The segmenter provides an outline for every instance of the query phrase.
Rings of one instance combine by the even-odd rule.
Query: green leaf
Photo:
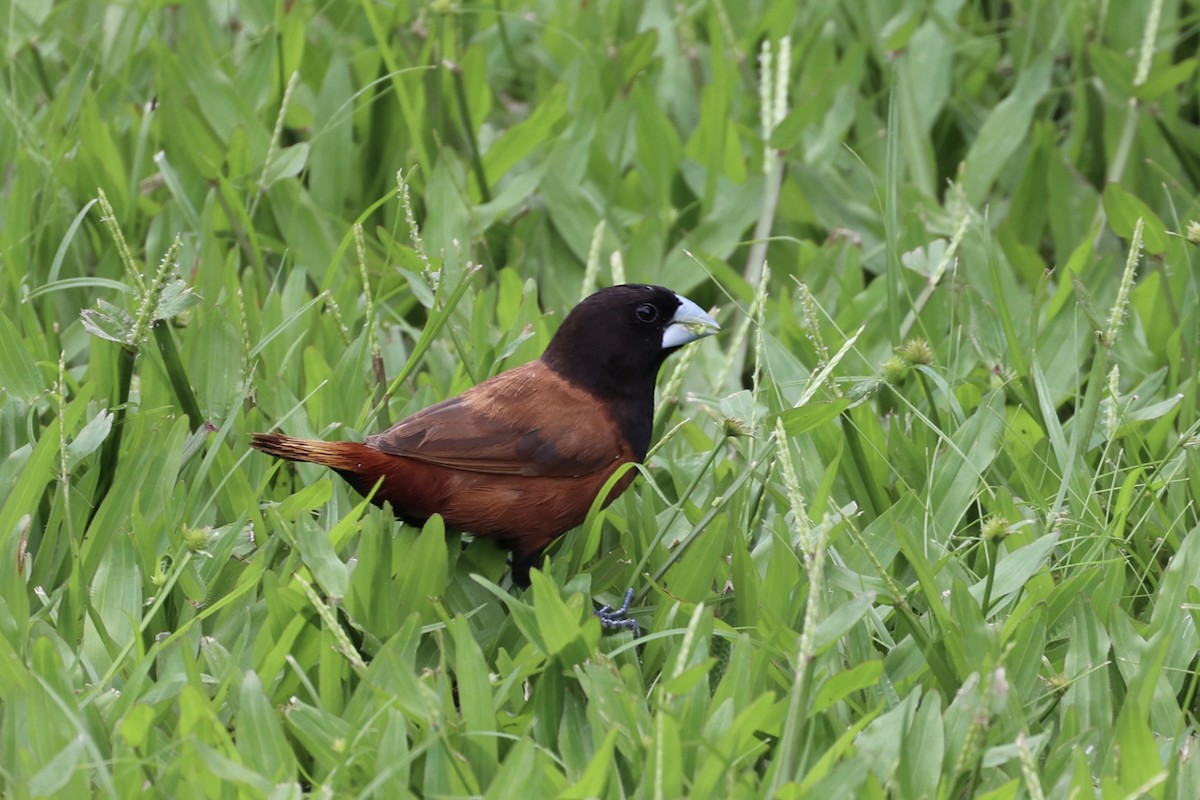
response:
[[[685,695],[692,691],[710,672],[717,662],[716,658],[710,658],[693,665],[667,680],[663,685],[664,691],[671,695]]]
[[[613,755],[618,734],[617,728],[609,728],[605,734],[604,738],[585,770],[578,780],[559,795],[559,800],[586,800],[590,798],[603,796],[605,788],[612,773]]]
[[[245,378],[242,343],[237,331],[223,315],[206,315],[201,322],[195,338],[195,345],[188,365],[202,411],[209,420],[223,420],[233,406],[241,400]]]
[[[97,450],[111,432],[114,415],[109,411],[101,409],[84,427],[66,447],[68,459],[67,464],[69,469],[73,469],[85,458]]]
[[[508,800],[509,798],[546,796],[543,780],[543,770],[536,757],[536,751],[533,743],[528,738],[519,740],[509,752],[500,771],[484,795],[485,800]]]
[[[220,161],[216,158],[217,144],[207,135],[206,126],[199,124],[193,119],[189,119],[178,130],[184,143],[180,145],[179,152],[191,154],[196,160],[198,166],[208,174],[216,173],[216,165]],[[186,191],[182,180],[166,151],[160,151],[154,154],[154,160],[164,183],[186,218],[188,224],[193,230],[201,228],[199,217],[191,200]]]
[[[315,760],[316,767],[322,772],[335,768],[343,762],[341,752],[353,737],[354,731],[346,720],[294,698],[284,709],[284,717],[288,725],[288,729],[309,756]]]
[[[899,769],[901,793],[907,797],[935,797],[942,777],[946,746],[940,699],[936,692],[929,692],[923,697],[909,730],[903,739]]]
[[[294,779],[297,765],[294,755],[285,735],[275,709],[264,693],[261,682],[253,671],[246,671],[243,677],[240,690],[238,724],[236,732],[238,751],[247,767],[277,784]]]
[[[445,591],[448,573],[447,546],[444,523],[440,515],[434,515],[426,522],[418,536],[406,548],[400,543],[396,548],[401,554],[402,563],[417,567],[401,571],[395,600],[405,611],[421,613],[423,617],[429,614],[432,608],[431,599],[440,595]],[[406,531],[403,535],[411,539],[411,534]]]
[[[72,778],[87,749],[83,734],[73,738],[55,755],[44,764],[30,779],[24,788],[32,796],[48,796],[53,795],[66,786]]]
[[[1113,697],[1106,672],[1102,667],[1109,655],[1110,639],[1099,619],[1089,605],[1080,605],[1074,612],[1074,618],[1070,627],[1069,644],[1064,662],[1063,675],[1070,682],[1062,701],[1066,708],[1074,711],[1080,725],[1085,727],[1094,724],[1111,724]]]
[[[850,405],[851,401],[845,398],[840,398],[830,401],[814,401],[800,407],[788,409],[779,415],[789,436],[796,436],[818,428],[835,419]]]
[[[640,175],[645,187],[645,193],[658,208],[669,205],[673,181],[678,173],[683,155],[683,147],[679,135],[667,113],[658,103],[652,91],[645,83],[637,81],[630,90],[630,101],[633,106],[639,158],[641,166]]]
[[[538,570],[534,570],[530,573],[533,596],[533,608],[541,638],[545,645],[547,654],[560,656],[569,664],[578,663],[588,657],[595,645],[595,636],[585,637],[585,630],[580,621],[580,607],[571,608],[561,598],[558,589],[550,579]],[[591,629],[598,631],[598,625],[592,624]],[[588,638],[592,639],[591,646],[586,642]]]
[[[1154,254],[1162,254],[1166,249],[1168,237],[1164,224],[1146,203],[1117,184],[1111,182],[1104,188],[1103,205],[1113,231],[1127,240],[1131,238],[1138,219],[1145,220],[1142,235],[1144,245],[1147,251]]]
[[[25,403],[31,403],[45,390],[45,382],[16,327],[6,315],[0,317],[0,391],[18,399]]]
[[[519,600],[478,574],[472,574],[472,579],[501,601],[507,609],[514,624],[520,631],[523,636],[542,653],[549,653],[549,647],[544,641],[536,612],[530,605]]]
[[[1049,89],[1053,63],[1053,59],[1049,53],[1041,55],[1028,69],[1021,72],[1010,94],[994,107],[969,149],[963,167],[966,195],[970,203],[978,205],[984,202],[990,188],[1015,151],[1025,139],[1037,105]]]
[[[700,121],[684,149],[685,153],[707,169],[714,182],[717,175],[727,178],[735,183],[740,183],[747,178],[747,170],[738,130],[730,118],[728,104],[730,100],[716,82],[704,85],[700,100]]]
[[[136,294],[136,290],[132,287],[121,281],[97,277],[82,277],[50,281],[30,291],[25,299],[30,300],[43,295],[66,290],[79,288],[92,289],[108,289],[118,291],[127,294]]]
[[[830,613],[820,621],[814,634],[816,645],[818,652],[835,644],[874,607],[876,597],[873,592],[867,592],[846,602],[842,602]]]
[[[1093,42],[1087,46],[1087,55],[1092,67],[1103,86],[1117,101],[1125,100],[1132,96],[1136,62],[1126,55],[1107,48],[1098,43]]]
[[[311,146],[306,142],[301,142],[294,145],[284,148],[276,152],[263,175],[263,184],[268,187],[283,179],[298,176],[307,164]]]
[[[290,496],[280,503],[279,512],[284,519],[294,520],[303,515],[327,504],[333,495],[333,483],[331,479],[325,478],[304,487]]]
[[[1051,554],[1059,541],[1058,534],[1050,533],[1040,537],[1010,553],[1005,554],[996,567],[994,572],[991,599],[992,607],[1022,591],[1034,574],[1048,565]],[[987,580],[980,580],[970,587],[970,592],[976,601],[982,602]]]
[[[339,601],[347,595],[349,582],[349,571],[346,564],[338,557],[333,541],[337,539],[332,532],[328,534],[309,517],[301,516],[297,519],[296,532],[301,556],[325,594],[335,601]],[[338,523],[339,527],[348,528],[357,521],[357,515],[350,514]]]
[[[243,785],[262,795],[269,793],[272,787],[271,782],[264,776],[257,773],[212,747],[199,740],[193,740],[189,744],[198,754],[201,762],[206,770],[225,784]]]
[[[134,324],[134,320],[127,312],[103,299],[98,299],[96,309],[84,309],[81,313],[81,321],[85,330],[95,336],[125,345],[132,344]]]
[[[943,542],[955,533],[959,521],[985,479],[984,474],[998,454],[1006,419],[1003,393],[996,391],[990,393],[975,412],[952,437],[949,451],[935,464],[929,496],[936,499],[936,506],[932,509],[936,532]]]
[[[90,653],[97,663],[108,664],[109,658],[99,658],[101,643],[106,640],[123,645],[138,634],[137,625],[140,621],[143,597],[141,576],[136,565],[133,544],[128,533],[120,533],[110,538],[109,544],[99,561],[90,588],[90,603],[96,612],[96,617],[89,616],[85,623],[85,639],[92,640]],[[103,625],[103,630],[96,628],[96,624]]]
[[[138,703],[131,708],[122,719],[118,728],[120,735],[131,748],[138,750],[144,747],[152,728],[156,715],[153,708],[143,703]]]
[[[489,734],[498,728],[487,664],[466,620],[460,616],[451,621],[449,627],[454,644],[453,668],[457,683],[458,695],[464,729],[469,738],[466,744],[468,755],[482,783],[490,782],[498,765],[497,740]]]
[[[52,480],[59,453],[59,426],[52,426],[44,430],[18,474],[15,484],[0,508],[0,553],[11,553],[12,536],[21,528],[19,521],[34,510],[47,484]]]
[[[171,319],[200,303],[201,299],[182,279],[176,278],[169,281],[163,289],[161,296],[152,316],[152,320],[157,321]]]
[[[1126,698],[1116,722],[1116,745],[1118,749],[1118,774],[1121,785],[1130,792],[1161,778],[1164,771],[1153,732],[1147,723],[1146,708],[1131,695]]]
[[[820,688],[814,702],[813,713],[818,713],[845,699],[851,694],[877,685],[883,672],[883,662],[877,659],[863,662],[831,676]]]
[[[643,796],[672,797],[682,797],[683,765],[679,723],[664,710],[660,710],[654,720],[652,729],[646,768],[641,776],[642,782]]]
[[[539,149],[542,144],[548,140],[566,113],[568,92],[566,84],[558,83],[542,96],[530,116],[523,121],[506,129],[502,136],[489,147],[483,158],[486,173],[494,183],[508,174],[521,161]]]
[[[616,60],[622,71],[621,82],[623,86],[627,85],[632,81],[650,65],[658,48],[659,40],[658,31],[652,27],[643,31],[624,44],[619,55]]]
[[[1143,101],[1153,101],[1158,99],[1181,84],[1187,83],[1196,71],[1197,59],[1189,58],[1168,65],[1164,68],[1152,70],[1146,81],[1134,89],[1134,96]]]

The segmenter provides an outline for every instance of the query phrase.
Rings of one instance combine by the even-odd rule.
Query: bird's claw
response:
[[[636,620],[627,616],[634,594],[633,588],[628,588],[625,594],[623,604],[618,608],[614,609],[607,604],[594,613],[600,621],[602,628],[611,631],[628,630],[633,633],[634,638],[638,638],[641,634],[640,627]]]

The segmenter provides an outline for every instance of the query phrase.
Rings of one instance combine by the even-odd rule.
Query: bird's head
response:
[[[652,393],[659,368],[667,356],[689,342],[713,334],[720,329],[715,320],[694,302],[662,286],[627,284],[604,289],[585,298],[566,317],[542,357],[545,364],[574,383],[603,396]]]

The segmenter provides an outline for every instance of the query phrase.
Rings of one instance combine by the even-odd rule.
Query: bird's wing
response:
[[[453,398],[434,405],[411,416],[381,434],[367,437],[367,445],[382,452],[464,471],[544,477],[571,477],[590,474],[617,461],[633,460],[619,430],[598,399],[566,381],[537,361],[494,377]]]

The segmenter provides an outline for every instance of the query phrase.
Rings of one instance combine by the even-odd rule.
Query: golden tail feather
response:
[[[341,471],[356,472],[361,469],[364,461],[377,453],[358,442],[331,442],[301,439],[274,433],[254,433],[251,437],[250,446],[262,452],[287,460],[317,463]]]

